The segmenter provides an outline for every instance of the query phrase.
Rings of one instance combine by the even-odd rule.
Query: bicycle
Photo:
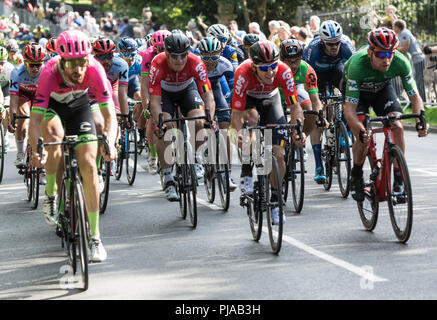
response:
[[[260,241],[262,231],[263,213],[267,216],[266,220],[269,234],[269,239],[272,251],[276,254],[280,252],[282,245],[284,215],[283,208],[282,187],[277,159],[273,154],[271,144],[265,144],[264,137],[264,130],[268,129],[277,130],[297,129],[301,133],[301,125],[283,124],[272,124],[264,126],[257,126],[247,127],[246,122],[242,129],[249,130],[250,135],[254,129],[256,136],[255,153],[259,160],[255,163],[251,155],[249,159],[252,170],[255,168],[254,188],[252,194],[242,194],[240,197],[240,206],[246,207],[248,218],[253,240]],[[271,180],[277,181],[277,203],[271,201]],[[278,207],[279,217],[279,223],[273,226],[272,219],[272,209],[277,206]],[[268,162],[271,158],[271,170],[268,170]],[[243,154],[243,161],[245,159]]]
[[[38,138],[38,151],[41,156],[44,146],[56,146],[61,145],[63,149],[63,155],[64,169],[60,194],[58,201],[59,214],[58,219],[57,235],[61,237],[62,241],[62,249],[66,245],[69,262],[73,270],[73,274],[76,275],[78,271],[78,263],[80,264],[81,278],[84,291],[88,289],[89,283],[88,267],[90,251],[89,241],[91,238],[84,192],[79,171],[76,155],[76,145],[80,143],[98,141],[103,141],[106,153],[110,153],[106,135],[100,135],[95,139],[78,140],[78,135],[73,135],[64,137],[62,142],[51,142],[45,143],[42,138]]]
[[[173,149],[176,160],[174,163],[175,172],[176,188],[179,198],[179,207],[180,213],[183,219],[186,219],[187,213],[189,211],[191,224],[193,228],[197,228],[197,200],[196,198],[198,182],[194,166],[194,154],[191,145],[188,140],[188,129],[185,121],[190,121],[204,119],[209,121],[207,116],[186,117],[174,118],[164,121],[162,112],[159,116],[158,128],[159,130],[159,137],[163,135],[162,126],[166,123],[176,122],[177,126],[176,134],[171,130],[173,135],[172,144],[176,144]]]
[[[129,112],[126,114],[117,114],[118,118],[120,116],[119,123],[118,156],[116,163],[116,168],[115,177],[117,181],[121,178],[123,166],[123,161],[126,160],[126,175],[129,185],[133,184],[135,180],[137,168],[137,139],[138,141],[137,133],[133,119],[133,106],[137,103],[132,101],[128,102],[129,108]],[[128,120],[126,125],[124,120],[126,117]]]
[[[97,166],[98,172],[98,174],[102,177],[104,186],[104,187],[101,193],[100,191],[99,202],[99,212],[100,214],[104,214],[106,210],[109,197],[109,190],[111,171],[111,162],[107,162],[102,158],[100,158],[100,159]]]
[[[343,198],[347,198],[350,191],[351,154],[351,146],[347,129],[342,120],[342,113],[343,95],[332,95],[328,94],[325,96],[321,96],[320,100],[325,102],[325,117],[329,125],[324,131],[324,135],[325,137],[322,149],[322,160],[324,164],[326,179],[324,185],[324,190],[329,191],[332,185],[333,178],[333,174],[337,175],[340,191]]]
[[[363,168],[364,189],[365,197],[364,201],[357,202],[358,209],[361,220],[366,230],[373,231],[377,224],[380,202],[387,201],[392,227],[397,238],[402,243],[406,243],[410,236],[412,228],[413,216],[413,203],[411,183],[408,171],[407,163],[401,149],[393,143],[392,134],[392,125],[393,121],[398,120],[416,118],[420,118],[420,125],[426,128],[426,122],[423,110],[420,114],[410,114],[383,116],[369,118],[368,114],[359,114],[359,118],[365,126],[367,133],[369,130],[370,124],[374,122],[382,122],[383,128],[372,129],[370,135],[370,144],[368,150],[367,159]],[[382,159],[377,157],[375,137],[375,133],[384,133],[385,138],[383,150]],[[402,182],[396,181],[394,169],[396,165],[400,171],[398,177],[402,178]],[[392,175],[397,185],[404,186],[398,188],[392,187]],[[406,213],[396,211],[404,204],[406,208]]]
[[[0,184],[1,184],[3,177],[4,166],[6,150],[5,145],[5,134],[3,130],[3,125],[0,120]],[[7,135],[7,131],[6,129],[6,133]]]
[[[206,159],[207,158],[209,162],[204,164],[204,185],[206,190],[208,201],[213,204],[215,198],[216,180],[219,193],[221,204],[224,211],[228,211],[230,203],[229,172],[229,166],[227,150],[227,142],[217,126],[214,128],[210,128],[214,130],[214,138],[208,138],[207,144],[208,144]],[[224,109],[216,110],[216,114],[219,112],[226,112],[231,110],[231,108],[226,108]],[[208,120],[210,118],[209,111],[206,110]],[[215,115],[215,121],[217,124],[217,118]]]
[[[32,152],[31,147],[29,142],[26,147],[25,154],[25,162],[24,166],[19,167],[18,173],[24,177],[24,182],[26,189],[27,201],[32,202],[32,209],[38,208],[39,196],[40,174],[42,173],[42,169],[34,167],[31,160]],[[12,122],[12,126],[15,127],[15,123],[17,119],[29,119],[29,116],[21,115],[16,115],[14,112]]]
[[[289,133],[288,139],[285,145],[286,174],[285,174],[282,187],[284,203],[285,204],[287,200],[289,187],[289,183],[291,184],[291,188],[294,208],[296,213],[300,213],[303,207],[304,200],[305,180],[305,175],[307,172],[305,167],[304,152],[304,147],[296,147],[292,139],[292,137]],[[318,111],[310,110],[304,110],[304,115],[310,114],[318,116],[318,120],[317,122],[319,127],[324,125],[323,110]],[[300,124],[299,120],[298,124]]]

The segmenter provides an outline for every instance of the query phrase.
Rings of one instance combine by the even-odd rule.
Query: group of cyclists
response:
[[[16,41],[10,39],[5,47],[0,47],[0,90],[1,116],[3,126],[16,135],[17,157],[14,163],[18,168],[24,165],[25,139],[29,138],[33,165],[45,168],[45,196],[43,206],[44,218],[49,225],[56,226],[58,214],[58,188],[62,174],[62,150],[60,146],[47,147],[40,155],[37,146],[40,136],[47,142],[59,142],[67,135],[76,135],[85,142],[77,145],[77,159],[81,174],[91,234],[91,262],[105,261],[107,255],[102,243],[99,227],[99,197],[101,180],[97,168],[98,158],[113,162],[117,156],[117,113],[129,113],[128,98],[139,101],[133,114],[140,137],[138,144],[149,147],[149,173],[161,172],[165,198],[170,201],[179,201],[172,165],[164,155],[170,143],[159,133],[172,127],[168,122],[158,128],[159,119],[169,120],[181,115],[185,117],[205,116],[205,109],[209,111],[212,126],[237,132],[237,146],[242,149],[241,129],[245,126],[295,123],[304,123],[304,134],[300,136],[296,130],[291,131],[293,143],[299,147],[305,146],[309,134],[315,161],[314,181],[322,185],[326,179],[322,159],[322,128],[315,125],[315,118],[304,119],[303,110],[324,110],[319,95],[328,95],[334,87],[344,95],[344,120],[355,141],[353,145],[353,167],[351,173],[351,194],[356,201],[362,201],[364,196],[362,168],[369,143],[369,137],[356,112],[368,112],[371,106],[377,115],[402,114],[402,107],[389,80],[400,75],[415,114],[425,109],[416,87],[408,60],[396,50],[399,41],[392,29],[380,28],[368,32],[368,45],[356,51],[338,23],[329,19],[321,24],[318,36],[307,45],[293,38],[282,41],[280,47],[269,41],[260,41],[256,34],[245,35],[241,48],[235,45],[227,27],[221,24],[214,24],[208,28],[207,35],[194,48],[185,33],[179,30],[158,30],[145,39],[122,38],[118,44],[108,38],[91,39],[78,30],[63,31],[57,38],[50,38],[45,47],[35,43],[26,44],[20,55]],[[272,151],[278,162],[281,180],[286,174],[283,141],[288,140],[289,130],[274,130],[272,138]],[[239,186],[242,194],[250,195],[254,189],[251,164],[242,162]],[[394,141],[405,151],[402,122],[394,121]],[[106,150],[96,142],[88,142],[89,138],[102,133],[106,134],[110,148]],[[281,196],[277,191],[280,181],[272,181],[271,204]],[[197,178],[201,179],[204,173],[200,160],[194,164]],[[194,120],[196,133],[205,127],[205,120]],[[13,122],[13,114],[30,116],[29,123],[21,119]],[[419,136],[426,136],[429,129],[416,125]],[[278,209],[272,208],[272,224],[278,223]],[[238,187],[229,173],[229,188],[233,191]],[[197,141],[193,149],[198,151],[202,141]],[[398,181],[395,176],[395,188],[402,188]],[[289,109],[289,119],[283,106]]]

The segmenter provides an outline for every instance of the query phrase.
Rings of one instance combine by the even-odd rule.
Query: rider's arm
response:
[[[319,98],[319,92],[317,82],[317,77],[316,73],[310,65],[308,65],[307,74],[305,80],[305,89],[308,93],[312,104],[312,109],[316,111],[318,111],[322,109],[322,104]]]
[[[149,83],[149,79],[148,75],[143,75],[142,73],[140,81],[141,85],[141,97],[143,110],[147,109],[149,102],[149,95],[148,91]]]
[[[10,110],[11,118],[13,113],[16,113],[16,110],[18,106],[19,100],[19,81],[18,70],[19,69],[15,68],[14,69],[11,73],[10,90]]]
[[[162,97],[159,95],[151,95],[150,98],[150,109],[153,120],[156,125],[159,123],[159,114],[163,113],[162,112],[162,108],[161,103]]]
[[[127,114],[129,112],[128,101],[128,86],[126,85],[120,85],[119,83],[118,92],[118,97],[121,111],[123,114]]]
[[[215,109],[215,103],[212,89],[210,81],[207,75],[207,70],[205,64],[197,56],[193,61],[198,65],[195,65],[193,74],[196,81],[199,92],[205,104],[205,107],[210,111],[211,119],[214,119]]]

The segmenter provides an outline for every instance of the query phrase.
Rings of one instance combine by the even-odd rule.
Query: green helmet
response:
[[[7,52],[6,48],[0,46],[0,61],[7,60],[8,54],[8,50]]]

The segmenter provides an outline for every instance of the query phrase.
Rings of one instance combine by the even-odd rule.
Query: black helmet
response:
[[[259,41],[259,36],[255,34],[246,34],[243,39],[243,45],[246,46],[250,46]]]
[[[259,41],[252,45],[249,50],[249,55],[253,62],[256,64],[272,63],[278,60],[280,54],[279,49],[273,42],[269,41]]]
[[[172,32],[172,34],[166,37],[164,42],[165,50],[166,50],[171,53],[183,53],[187,51],[190,47],[190,42],[187,36],[184,34],[180,32]]]
[[[289,39],[282,41],[280,48],[280,56],[282,60],[289,58],[301,57],[303,53],[303,46],[301,42],[299,40],[295,39]]]

